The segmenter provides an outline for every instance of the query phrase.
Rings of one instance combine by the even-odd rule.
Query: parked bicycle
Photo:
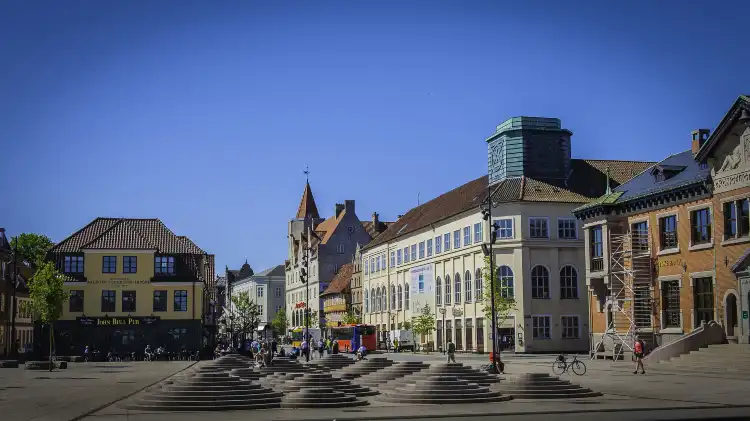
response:
[[[552,369],[553,373],[557,375],[561,375],[566,372],[570,369],[577,375],[581,376],[586,373],[586,366],[583,361],[579,360],[576,354],[572,360],[568,361],[564,354],[560,354],[553,363]]]

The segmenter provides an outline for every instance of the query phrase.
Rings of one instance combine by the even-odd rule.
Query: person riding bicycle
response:
[[[357,360],[359,361],[364,359],[366,355],[367,351],[366,347],[363,345],[362,345],[358,348],[357,353]]]

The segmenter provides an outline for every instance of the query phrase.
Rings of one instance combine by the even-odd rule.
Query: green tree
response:
[[[280,311],[276,313],[274,318],[271,322],[271,326],[278,336],[282,336],[287,335],[288,325],[288,321],[287,316],[285,311]]]
[[[410,326],[415,335],[415,342],[421,339],[422,336],[430,335],[435,330],[436,319],[431,310],[430,306],[426,304],[422,309],[421,307],[419,314],[412,317]]]
[[[64,289],[64,280],[61,274],[57,270],[53,262],[42,262],[40,261],[33,276],[29,287],[32,306],[35,316],[40,322],[49,326],[50,334],[49,342],[50,372],[53,368],[53,333],[54,323],[61,317],[64,303],[68,300],[69,296]]]
[[[512,293],[507,286],[502,285],[502,280],[498,280],[497,275],[497,266],[491,267],[490,256],[485,256],[485,266],[483,272],[483,287],[482,296],[484,303],[484,314],[486,319],[491,323],[492,317],[492,309],[491,305],[492,301],[493,290],[491,286],[494,279],[494,290],[496,325],[501,326],[508,320],[511,314],[516,308],[516,304]],[[492,338],[496,337],[493,333]]]
[[[342,324],[346,324],[351,325],[360,324],[361,322],[361,317],[355,314],[350,310],[342,317]]]
[[[47,251],[53,247],[54,245],[50,238],[43,234],[29,233],[23,233],[18,236],[11,239],[10,247],[14,251],[16,246],[17,248],[19,256],[24,258],[38,266],[45,260]]]
[[[248,291],[240,291],[237,295],[233,295],[231,298],[233,306],[234,316],[234,321],[237,331],[242,334],[242,338],[246,339],[254,333],[260,322],[261,313],[257,304],[250,299],[250,295]]]

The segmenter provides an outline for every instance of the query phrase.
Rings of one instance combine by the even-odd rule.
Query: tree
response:
[[[69,298],[68,294],[64,289],[64,280],[61,274],[57,270],[54,263],[40,261],[33,276],[29,287],[33,310],[36,317],[40,322],[49,326],[50,332],[49,344],[50,372],[53,368],[53,330],[54,322],[61,317],[63,309],[63,305]]]
[[[282,336],[287,334],[288,327],[288,323],[287,316],[285,311],[278,311],[275,316],[271,323],[271,326],[278,336]]]
[[[317,314],[317,313],[315,314],[311,314],[309,318],[309,320],[306,325],[304,319],[303,322],[303,327],[316,328],[318,328],[320,323],[319,322],[319,318],[314,316],[318,315]],[[305,314],[306,314],[310,313],[306,311]]]
[[[356,315],[350,310],[342,317],[341,323],[342,321],[342,324],[353,325],[360,324],[361,320],[360,316]]]
[[[252,335],[259,325],[261,312],[257,304],[250,299],[250,295],[248,291],[240,291],[237,295],[233,295],[231,298],[233,306],[235,321],[237,328],[236,330],[242,333],[242,338],[247,339],[248,334]]]
[[[53,247],[54,245],[50,238],[43,234],[29,233],[23,233],[18,236],[11,239],[10,247],[14,251],[16,246],[17,248],[19,256],[24,258],[38,266],[45,260],[47,251]]]
[[[412,317],[411,324],[411,328],[415,335],[416,336],[421,338],[421,336],[431,334],[435,328],[436,320],[434,315],[431,310],[430,306],[426,304],[420,311],[418,315]]]
[[[494,291],[496,326],[501,326],[507,321],[511,314],[516,308],[514,297],[508,291],[497,278],[497,266],[493,263],[491,268],[490,256],[485,256],[485,266],[483,272],[484,285],[482,295],[484,303],[484,314],[486,319],[491,323],[492,317],[492,311],[491,302],[493,293],[491,285],[494,279]],[[493,333],[491,338],[495,339],[495,333]]]

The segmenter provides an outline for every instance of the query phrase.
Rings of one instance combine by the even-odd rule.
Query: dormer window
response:
[[[651,174],[654,176],[656,183],[663,182],[675,176],[681,172],[687,167],[683,166],[662,165],[657,165],[651,170]]]
[[[155,256],[155,274],[160,275],[175,275],[175,261],[173,256]]]

